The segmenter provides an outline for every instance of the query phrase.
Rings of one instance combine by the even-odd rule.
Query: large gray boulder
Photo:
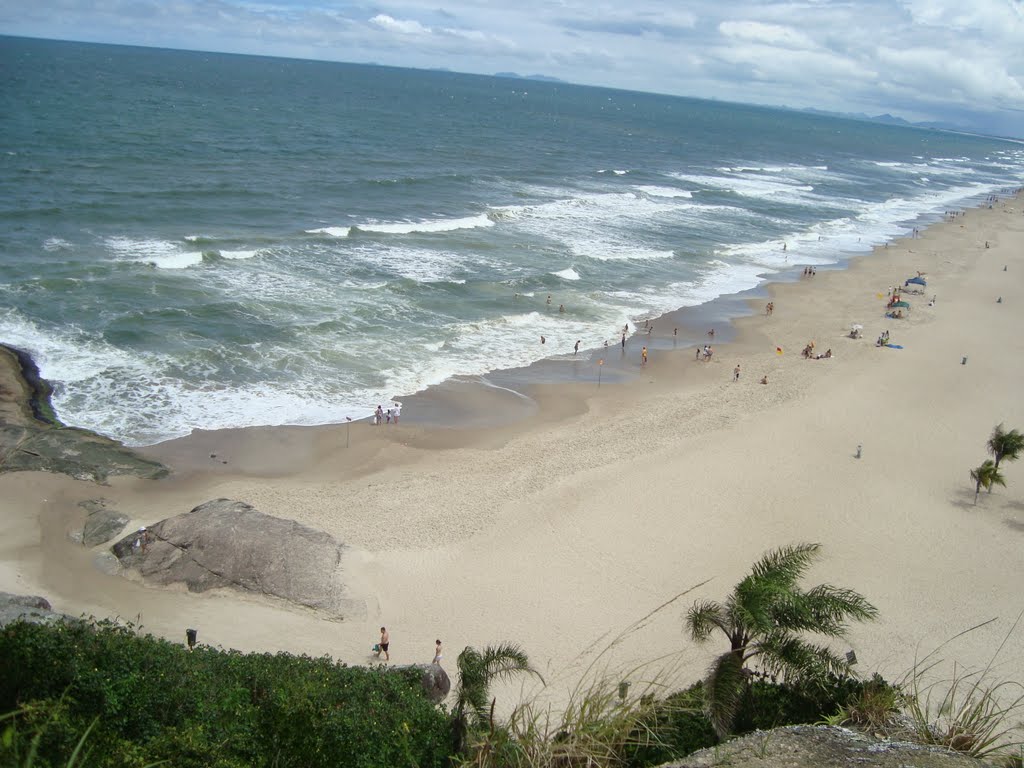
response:
[[[203,504],[184,514],[163,520],[144,531],[137,531],[123,538],[111,548],[124,567],[137,570],[148,582],[163,585],[182,583],[195,593],[218,588],[230,588],[249,593],[274,597],[341,617],[364,612],[363,606],[347,599],[340,575],[344,546],[327,534],[292,521],[267,515],[242,502],[226,499],[217,499]]]
[[[0,627],[19,621],[25,621],[37,623],[52,622],[69,617],[63,614],[53,611],[49,602],[44,598],[37,596],[26,596],[0,592]]]
[[[446,698],[451,689],[451,682],[449,677],[445,670],[437,663],[422,666],[423,672],[421,679],[422,686],[424,691],[428,697],[433,703],[438,704]]]
[[[79,502],[79,506],[85,509],[88,514],[82,532],[82,543],[89,548],[109,541],[122,532],[130,519],[127,515],[107,506],[109,502],[105,499],[91,499]]]

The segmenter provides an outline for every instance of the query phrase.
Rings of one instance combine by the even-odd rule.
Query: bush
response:
[[[68,622],[51,625],[17,623],[0,630],[0,712],[15,714],[17,741],[24,746],[27,734],[41,734],[35,766],[62,765],[95,718],[99,720],[88,736],[89,765],[116,768],[136,768],[165,759],[178,768],[241,768],[245,766],[353,766],[357,768],[446,765],[448,758],[448,718],[422,694],[419,672],[345,667],[330,659],[282,654],[246,654],[201,647],[190,653],[184,647],[137,632],[134,627],[105,622]],[[1,744],[0,754],[10,757],[15,740]]]

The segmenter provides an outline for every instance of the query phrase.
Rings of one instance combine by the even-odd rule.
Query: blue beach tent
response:
[[[923,278],[918,276],[916,277],[911,277],[905,281],[905,285],[916,284],[922,286],[926,286],[926,280]]]

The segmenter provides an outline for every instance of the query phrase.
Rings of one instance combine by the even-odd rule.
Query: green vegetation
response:
[[[720,629],[729,639],[729,650],[717,657],[706,680],[674,693],[663,658],[646,662],[620,676],[595,670],[598,654],[564,708],[543,704],[541,698],[519,704],[507,718],[496,718],[491,684],[533,671],[524,650],[512,644],[466,649],[458,657],[458,677],[451,714],[426,699],[419,669],[350,668],[325,658],[243,653],[201,647],[194,651],[111,622],[17,623],[0,630],[0,765],[15,768],[144,768],[161,765],[189,768],[328,766],[438,768],[648,768],[718,744],[725,724],[737,734],[803,723],[847,724],[976,755],[1018,754],[1012,731],[1024,707],[1024,686],[990,679],[995,659],[980,673],[955,668],[952,677],[928,683],[937,664],[930,653],[898,686],[876,676],[866,682],[849,675],[849,663],[797,636],[808,631],[839,638],[846,619],[872,619],[876,610],[857,593],[823,584],[804,591],[797,584],[820,550],[817,544],[801,544],[774,550],[762,557],[722,604],[697,601],[686,617],[691,633],[702,640]],[[606,651],[688,593],[691,589],[662,604],[610,643]],[[735,690],[724,690],[724,680],[735,680]]]
[[[1005,461],[1016,461],[1024,451],[1024,434],[1015,429],[1005,430],[1002,423],[994,427],[991,435],[986,444],[987,449],[995,459],[986,459],[981,465],[970,470],[970,477],[976,483],[974,504],[977,504],[981,489],[985,488],[990,494],[995,485],[1006,487],[1005,476],[1000,471],[1000,462]]]
[[[909,720],[915,741],[939,746],[975,757],[987,758],[996,755],[1010,756],[1024,748],[1019,719],[1024,712],[1024,685],[1018,682],[993,677],[992,670],[998,657],[1024,617],[1021,612],[984,669],[971,671],[954,664],[949,675],[934,674],[943,661],[934,657],[943,646],[994,621],[990,620],[960,633],[915,664],[900,685],[903,709]]]
[[[486,727],[493,731],[493,711],[494,701],[490,699],[490,687],[493,682],[509,678],[521,673],[538,674],[530,667],[527,654],[514,644],[504,644],[497,646],[488,646],[481,652],[467,646],[460,654],[457,661],[459,676],[452,718],[453,748],[457,754],[466,751],[471,732],[479,732]]]
[[[1002,460],[1012,461],[1017,460],[1024,449],[1024,435],[1015,429],[1005,431],[1001,422],[994,428],[986,447],[994,456],[995,467],[997,471]]]
[[[974,503],[977,504],[982,486],[991,492],[991,486],[996,485],[1005,486],[1005,480],[1002,474],[998,470],[992,459],[986,459],[979,467],[975,468],[970,471],[970,476],[976,483]]]
[[[844,635],[847,620],[865,621],[876,617],[877,609],[858,593],[824,584],[805,591],[798,586],[798,582],[821,550],[819,544],[797,544],[770,551],[754,564],[749,575],[738,584],[724,604],[708,600],[695,602],[685,621],[694,640],[704,643],[717,628],[728,639],[730,648],[713,661],[704,683],[705,708],[717,733],[722,736],[730,732],[755,674],[747,665],[755,660],[760,666],[759,674],[803,684],[826,680],[830,676],[846,676],[849,664],[827,647],[808,642],[797,635],[807,632],[838,638]]]
[[[419,672],[344,667],[327,658],[242,653],[202,648],[190,653],[183,647],[110,623],[71,622],[52,626],[19,623],[0,629],[0,711],[10,714],[0,744],[1,765],[66,766],[84,738],[90,766],[135,768],[165,759],[177,768],[241,768],[245,766],[336,766],[341,755],[346,765],[362,767],[447,766],[449,725],[444,712],[434,707],[422,691]],[[35,744],[31,762],[25,763],[24,744]]]

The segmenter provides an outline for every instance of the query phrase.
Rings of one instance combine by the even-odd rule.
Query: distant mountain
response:
[[[813,114],[874,122],[892,125],[955,131],[963,131],[964,127],[949,123],[927,121],[913,122],[886,113],[874,116],[863,113],[846,113],[810,108],[804,108],[799,111]]]
[[[566,81],[556,77],[547,76],[539,74],[527,75],[523,75],[513,72],[499,72],[494,74],[495,77],[529,80],[557,83],[566,83]]]

